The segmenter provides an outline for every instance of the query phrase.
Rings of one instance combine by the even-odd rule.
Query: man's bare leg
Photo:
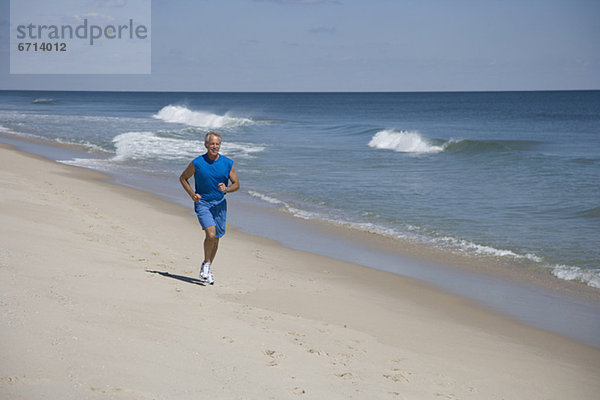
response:
[[[216,237],[216,230],[215,226],[205,228],[204,252],[204,262],[212,264],[218,250],[219,238]]]

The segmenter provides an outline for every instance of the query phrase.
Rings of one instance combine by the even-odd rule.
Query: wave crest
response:
[[[171,123],[180,123],[191,126],[210,129],[229,128],[255,123],[249,118],[234,117],[227,115],[219,115],[207,112],[191,110],[184,106],[173,105],[169,105],[164,107],[152,117]]]
[[[387,129],[378,132],[372,137],[368,145],[373,148],[391,150],[398,152],[421,154],[422,153],[434,153],[446,152],[454,154],[474,155],[488,153],[498,153],[527,151],[535,148],[539,143],[535,141],[521,140],[484,140],[462,139],[451,139],[447,140],[426,138],[416,131],[400,131],[392,129]]]
[[[52,98],[37,98],[32,101],[33,104],[56,104],[57,102],[57,100]]]
[[[417,131],[407,131],[383,130],[378,132],[373,136],[368,144],[369,147],[380,149],[385,149],[400,152],[421,154],[422,153],[438,153],[444,151],[444,146],[434,144],[429,140],[422,137]]]
[[[587,284],[589,286],[596,288],[600,288],[600,270],[596,269],[589,270],[574,266],[558,265],[554,266],[552,271],[553,275],[560,279],[571,281],[576,281]]]
[[[113,140],[116,150],[116,154],[112,161],[140,160],[151,159],[171,160],[182,159],[190,159],[206,152],[203,140],[185,140],[173,138],[162,137],[152,132],[128,132],[116,136]],[[251,157],[253,153],[264,151],[265,147],[231,142],[226,142],[221,148],[223,154],[238,157]]]

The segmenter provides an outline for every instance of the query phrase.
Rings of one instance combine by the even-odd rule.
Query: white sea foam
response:
[[[0,125],[0,133],[15,134],[17,133],[15,132],[9,128],[6,127],[2,125]]]
[[[444,146],[439,146],[432,143],[415,131],[400,131],[387,129],[378,132],[373,136],[368,144],[372,148],[392,150],[397,152],[414,153],[438,153],[444,151]]]
[[[528,260],[535,263],[539,263],[543,262],[543,259],[535,254],[530,253],[524,254],[518,254],[511,250],[495,248],[495,247],[478,244],[467,240],[447,236],[439,238],[433,238],[425,241],[446,248],[459,250],[457,251],[482,256],[488,256],[502,258],[511,258],[517,260]]]
[[[59,138],[55,139],[55,143],[56,142],[63,145],[81,147],[89,151],[97,153],[107,153],[107,150],[100,146],[96,144],[88,142],[89,141],[80,141],[78,142],[66,140]]]
[[[254,153],[258,153],[265,150],[265,146],[260,146],[252,145],[244,143],[230,142],[224,142],[221,147],[221,152],[225,155],[230,155],[237,158],[250,158],[254,156]]]
[[[299,209],[291,206],[285,202],[270,196],[265,195],[255,191],[249,191],[249,194],[271,204],[282,206],[288,212],[298,218],[309,220],[320,220],[367,232],[426,243],[436,246],[482,256],[489,256],[503,258],[511,258],[519,260],[527,260],[537,263],[542,263],[544,259],[534,254],[528,253],[523,255],[510,250],[496,248],[478,244],[462,239],[450,237],[433,237],[414,232],[401,232],[372,223],[350,222],[343,219],[330,217],[314,212]],[[600,269],[589,270],[571,266],[557,265],[552,267],[552,272],[558,279],[579,281],[596,288],[600,288]],[[407,231],[420,230],[413,226],[407,226]]]
[[[525,259],[536,262],[540,262],[543,260],[534,254],[526,254],[524,255],[516,253],[510,250],[496,248],[489,246],[477,244],[463,239],[459,239],[452,237],[446,237],[434,239],[434,241],[439,243],[447,247],[455,248],[475,254],[484,256],[503,257],[508,257],[516,259]]]
[[[278,205],[282,205],[287,206],[285,205],[287,204],[282,201],[277,199],[260,193],[255,191],[251,190],[247,192],[252,196],[260,199],[271,204]]]
[[[16,136],[23,137],[31,139],[43,140],[45,139],[44,137],[28,133],[16,131],[7,127],[0,125],[0,133]]]
[[[57,162],[69,165],[101,171],[107,172],[111,172],[113,169],[110,160],[103,159],[89,158],[73,158],[66,160],[57,160]]]
[[[37,98],[31,102],[34,104],[56,104],[57,102],[57,100],[52,98]]]
[[[351,222],[343,219],[329,216],[316,212],[304,210],[294,207],[283,201],[255,191],[247,191],[252,196],[258,198],[268,203],[281,206],[289,213],[298,218],[308,220],[319,220],[336,224],[372,233],[390,236],[401,236],[398,232],[394,230],[382,227],[372,223]]]
[[[247,192],[252,196],[271,204],[281,206],[288,212],[294,216],[299,218],[308,220],[313,219],[317,219],[326,220],[326,218],[319,214],[314,212],[303,210],[293,207],[287,203],[283,201],[267,195],[251,190]]]
[[[171,123],[179,123],[196,127],[212,129],[226,128],[230,128],[243,125],[253,124],[255,122],[249,118],[234,117],[227,115],[219,115],[207,112],[191,110],[185,106],[173,105],[169,105],[164,107],[156,114],[152,117]]]
[[[116,149],[116,154],[113,160],[118,161],[147,159],[150,158],[169,159],[190,158],[203,151],[203,145],[201,141],[191,141],[158,137],[152,132],[128,132],[119,135],[112,139]]]
[[[376,224],[371,223],[351,222],[338,219],[325,219],[328,221],[339,225],[358,230],[370,233],[386,236],[407,239],[412,238],[409,235],[401,234],[397,231],[390,228],[386,228]]]
[[[195,140],[185,140],[173,138],[162,137],[152,132],[128,132],[116,136],[113,140],[116,150],[114,161],[153,159],[169,160],[182,159],[190,159],[206,152],[203,141],[203,139]],[[255,153],[263,151],[265,147],[232,142],[223,143],[221,150],[224,155],[231,155],[237,157],[250,157]]]
[[[578,281],[586,284],[589,286],[596,288],[600,288],[600,270],[596,269],[591,270],[585,269],[576,266],[556,265],[552,267],[551,266],[553,275],[560,279],[571,281]]]

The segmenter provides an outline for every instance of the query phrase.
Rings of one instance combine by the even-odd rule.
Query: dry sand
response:
[[[286,248],[267,240],[230,230],[223,239],[214,267],[216,285],[204,286],[196,279],[202,255],[203,234],[191,211],[142,192],[106,183],[103,175],[23,154],[4,146],[0,147],[0,399],[484,399],[598,399],[600,395],[600,351],[550,333],[526,327],[461,298],[441,292],[418,281]]]

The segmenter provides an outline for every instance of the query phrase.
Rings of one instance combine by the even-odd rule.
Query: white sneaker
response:
[[[202,263],[199,276],[200,276],[200,278],[205,280],[208,278],[210,270],[210,263],[206,262],[202,262]]]
[[[214,284],[214,280],[212,272],[210,269],[210,265],[209,264],[208,271],[208,275],[206,279],[206,281],[209,285],[213,285]]]

